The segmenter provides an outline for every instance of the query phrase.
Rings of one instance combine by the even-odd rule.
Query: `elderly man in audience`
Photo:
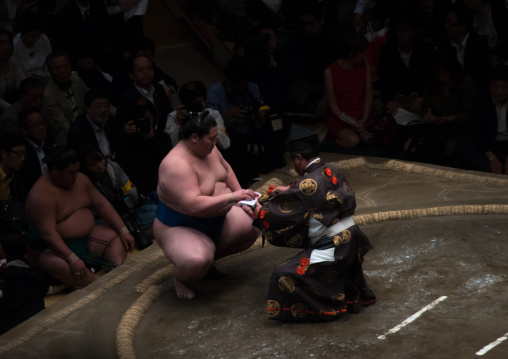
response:
[[[51,78],[44,90],[42,111],[44,116],[48,121],[48,129],[51,137],[58,146],[65,146],[66,142],[67,133],[71,124],[84,110],[84,96],[87,89],[84,83],[74,71],[73,73],[69,58],[64,52],[54,52],[47,56],[46,62]]]

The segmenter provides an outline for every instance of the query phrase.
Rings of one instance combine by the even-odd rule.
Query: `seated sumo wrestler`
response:
[[[179,298],[190,299],[195,298],[195,292],[188,286],[190,281],[202,278],[213,270],[213,260],[242,251],[250,247],[258,237],[259,231],[252,225],[251,208],[235,206],[236,202],[246,199],[254,199],[256,194],[251,190],[242,189],[233,171],[216,147],[218,133],[216,121],[205,112],[188,116],[182,122],[179,142],[162,161],[159,171],[159,182],[157,190],[159,203],[153,228],[155,238],[168,259],[174,266],[173,274],[176,292]]]
[[[45,159],[49,169],[34,185],[30,191],[26,204],[28,220],[30,225],[27,235],[27,257],[30,264],[45,271],[51,276],[70,286],[77,287],[84,287],[96,280],[98,276],[90,271],[85,264],[88,256],[101,256],[107,261],[117,265],[122,264],[126,257],[126,253],[134,248],[134,240],[120,217],[106,198],[96,189],[85,175],[79,172],[79,155],[72,150],[64,149],[56,152]],[[107,226],[95,225],[93,210],[109,224]],[[80,250],[79,256],[74,252]]]

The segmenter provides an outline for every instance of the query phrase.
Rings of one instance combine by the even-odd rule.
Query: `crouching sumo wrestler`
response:
[[[170,262],[174,264],[173,275],[177,296],[182,299],[193,299],[196,294],[189,286],[189,282],[202,278],[216,270],[213,266],[214,260],[245,250],[253,244],[259,235],[259,230],[252,225],[251,209],[246,206],[239,207],[237,201],[255,199],[255,193],[249,189],[242,189],[231,167],[224,159],[216,147],[218,133],[216,121],[205,112],[188,116],[183,120],[180,130],[180,140],[164,159],[159,168],[159,180],[157,190],[159,202],[154,223],[154,237]]]

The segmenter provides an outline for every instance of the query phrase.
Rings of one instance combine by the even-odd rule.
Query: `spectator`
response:
[[[103,154],[108,158],[112,157],[121,133],[121,128],[117,126],[111,115],[111,107],[109,99],[109,94],[106,90],[100,89],[89,89],[85,95],[85,112],[78,117],[70,126],[67,136],[67,142],[69,147],[75,150],[79,153],[88,145],[93,144],[98,146]]]
[[[18,27],[20,31],[14,38],[14,55],[21,66],[26,77],[34,77],[40,79],[45,83],[50,77],[46,67],[46,58],[53,51],[49,39],[43,32],[43,21],[39,14],[28,11],[23,14]]]
[[[26,150],[24,137],[19,134],[5,134],[0,137],[0,258],[11,259],[25,259],[25,245],[22,234],[26,231],[27,226],[25,216],[25,207],[26,191],[25,193],[20,171],[23,166],[25,159]]]
[[[273,169],[286,165],[283,156],[285,149],[284,141],[289,129],[280,122],[282,129],[277,131],[272,127],[271,120],[262,114],[264,105],[257,85],[249,81],[251,76],[249,63],[246,59],[237,57],[230,60],[224,68],[225,81],[211,86],[207,95],[207,103],[209,107],[220,112],[231,140],[231,146],[223,155],[235,172],[242,186],[248,187],[246,183],[261,173],[267,173]]]
[[[118,104],[117,119],[119,126],[123,126],[123,133],[128,135],[131,134],[136,134],[138,129],[136,123],[140,119],[149,116],[153,119],[154,130],[158,132],[163,132],[166,127],[167,116],[172,110],[171,104],[162,85],[153,82],[154,76],[154,68],[153,61],[148,57],[144,55],[136,55],[129,60],[129,76],[132,82],[127,88],[120,99]]]
[[[119,215],[103,195],[92,185],[87,177],[79,172],[79,155],[72,150],[59,150],[47,158],[48,171],[35,183],[28,196],[26,205],[30,227],[27,233],[27,257],[30,264],[45,271],[52,277],[71,287],[84,287],[98,279],[97,274],[92,273],[86,266],[84,261],[95,263],[91,258],[100,256],[113,265],[121,265],[125,259],[127,251],[132,251],[134,247],[134,240]],[[94,211],[109,224],[106,226],[95,226],[93,212]]]
[[[266,25],[261,25],[258,34],[249,39],[245,45],[244,52],[251,65],[252,71],[252,78],[256,79],[256,83],[259,87],[260,91],[263,95],[264,100],[274,111],[281,112],[289,111],[290,107],[287,101],[286,96],[289,86],[293,79],[287,78],[283,66],[279,65],[281,59],[280,50],[277,49],[277,36],[273,28]]]
[[[498,65],[493,67],[489,91],[481,94],[476,101],[474,109],[474,114],[477,127],[477,141],[479,150],[479,154],[475,157],[476,161],[474,169],[501,174],[508,174],[508,113],[507,109],[508,105],[508,67],[505,65]]]
[[[43,101],[43,94],[44,86],[42,82],[35,78],[29,77],[21,80],[19,87],[19,99],[10,106],[0,117],[0,133],[18,133],[20,132],[18,120],[19,113],[27,109],[32,109],[30,108],[41,110]]]
[[[471,139],[474,133],[474,125],[472,109],[477,87],[473,79],[465,74],[463,70],[454,59],[437,57],[432,65],[425,91],[422,114],[424,125],[416,128],[417,134],[409,140],[410,144],[408,152],[408,159],[416,161],[432,163],[441,165],[445,164],[459,166],[463,165],[466,155],[462,150],[464,143]]]
[[[158,83],[163,86],[170,102],[171,102],[173,97],[178,91],[178,87],[175,79],[168,75],[161,69],[154,64],[154,75],[153,82]],[[133,56],[140,55],[144,55],[151,59],[153,63],[155,57],[156,47],[153,41],[146,37],[142,37],[136,39],[133,43],[131,53]]]
[[[13,55],[13,38],[11,33],[1,28],[0,29],[0,114],[4,112],[18,97],[18,88],[20,83],[25,77],[21,67],[15,57]]]
[[[16,28],[16,24],[23,12],[24,12],[25,0],[5,0],[0,3],[0,28],[6,29],[8,31],[15,33],[17,29]]]
[[[426,73],[433,56],[433,50],[430,44],[423,41],[416,33],[418,26],[416,14],[408,7],[399,10],[391,19],[388,41],[382,46],[380,53],[378,71],[380,83],[380,99],[394,117],[397,113],[397,109],[401,107],[415,113],[420,113],[423,99],[423,93]]]
[[[322,3],[316,0],[307,0],[298,5],[296,10],[301,31],[293,40],[288,43],[279,64],[285,73],[284,77],[294,79],[290,85],[287,96],[293,112],[315,113],[319,102],[324,95],[323,72],[335,59],[334,48],[333,44],[338,34],[337,29],[333,26],[328,26],[324,22]]]
[[[372,100],[372,85],[370,75],[370,67],[365,57],[365,53],[368,43],[364,36],[351,30],[344,37],[338,49],[340,49],[338,60],[331,64],[324,72],[325,89],[329,105],[330,113],[327,119],[329,133],[340,147],[347,148],[356,148],[361,142],[372,143],[373,137],[366,131]]]
[[[148,117],[143,120],[142,124],[138,124],[136,132],[128,135],[124,134],[120,140],[118,149],[114,158],[137,187],[139,193],[147,196],[157,188],[158,172],[160,164],[162,160],[172,148],[171,140],[168,134],[163,131],[155,131],[152,117]]]
[[[157,83],[163,86],[170,102],[172,101],[173,95],[177,93],[178,89],[176,81],[155,65],[154,60],[156,48],[154,42],[148,38],[143,37],[132,40],[130,52],[131,56],[143,55],[151,59],[154,67],[153,69],[154,73],[153,82],[155,84]],[[124,67],[119,68],[114,77],[112,86],[113,102],[115,105],[127,87],[129,87],[132,82],[129,76],[130,57],[124,64]]]
[[[180,102],[183,104],[175,111],[171,112],[168,116],[165,132],[169,134],[174,145],[179,141],[179,133],[182,121],[191,112],[202,112],[206,110],[212,118],[216,121],[218,130],[217,146],[222,150],[226,150],[230,145],[230,140],[222,118],[219,112],[206,106],[207,91],[205,85],[199,81],[189,81],[180,88],[179,94]]]
[[[19,134],[6,134],[1,137],[0,144],[0,201],[19,201],[24,202],[26,196],[24,190],[21,180],[18,174],[22,167],[26,157],[26,153],[25,140],[23,136]]]
[[[119,66],[122,60],[122,55],[127,49],[122,32],[123,28],[114,27],[110,21],[104,2],[100,0],[77,0],[68,2],[61,10],[58,17],[57,30],[55,34],[55,47],[64,50],[69,54],[72,66],[78,73],[88,87],[97,87],[108,88],[111,84],[113,70]]]
[[[470,10],[461,2],[457,2],[452,4],[446,13],[444,28],[446,37],[438,47],[439,56],[445,56],[455,60],[459,63],[466,73],[474,79],[479,88],[486,88],[489,76],[491,66],[490,57],[490,52],[486,40],[480,37],[473,29],[473,16]]]
[[[146,238],[141,231],[148,229],[153,225],[157,203],[150,198],[146,198],[138,194],[138,190],[118,164],[106,158],[101,151],[96,145],[88,145],[82,151],[82,170],[90,179],[94,185],[109,201],[120,215],[133,235],[136,245],[139,250],[146,248],[152,241]]]
[[[508,59],[508,10],[503,6],[503,2],[499,0],[493,0],[489,1],[483,0],[463,0],[468,8],[473,14],[473,27],[478,35],[486,39],[491,53],[491,59],[494,64],[503,63]]]
[[[414,0],[417,11],[419,15],[419,24],[420,26],[417,30],[418,35],[426,42],[435,48],[440,43],[444,37],[444,29],[442,25],[444,23],[445,13],[449,5],[448,1],[441,1],[437,2],[434,0]]]
[[[46,62],[51,78],[44,90],[42,112],[44,118],[48,120],[48,128],[50,137],[57,146],[65,146],[68,131],[71,124],[84,110],[84,96],[87,89],[85,84],[76,73],[72,71],[71,65],[68,56],[62,52],[55,51],[48,56]]]
[[[356,32],[363,34],[367,31],[369,27],[375,31],[377,31],[383,27],[385,23],[391,16],[393,11],[405,1],[383,0],[374,1],[371,5],[369,0],[357,0],[354,7],[351,25]]]
[[[47,170],[47,164],[43,161],[47,154],[53,153],[55,149],[52,144],[46,141],[46,124],[39,109],[33,109],[22,110],[19,116],[19,127],[21,132],[25,137],[26,141],[25,145],[27,155],[21,172],[22,174],[23,184],[25,188],[27,194],[33,185]]]

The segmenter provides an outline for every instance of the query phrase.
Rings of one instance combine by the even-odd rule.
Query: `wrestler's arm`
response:
[[[118,233],[126,251],[132,252],[134,248],[134,239],[130,233],[125,231],[125,224],[120,216],[109,201],[95,188],[88,178],[84,177],[86,186],[91,200],[91,209],[98,213],[100,217],[106,221],[108,225],[114,229]]]
[[[221,162],[227,172],[228,176],[226,182],[227,187],[233,192],[241,190],[241,186],[233,170],[227,161],[223,157],[219,150],[217,151]],[[252,215],[254,211],[259,211],[261,207],[260,202],[256,202],[254,209],[246,205],[242,205],[242,209],[247,213]]]
[[[237,191],[242,189],[236,176],[232,168],[229,164],[223,157],[220,151],[216,150],[217,153],[219,157],[219,159],[222,165],[223,165],[227,172],[227,177],[226,184],[229,189],[233,192]]]
[[[51,197],[53,193],[45,191],[32,191],[27,200],[27,210],[31,226],[36,230],[39,235],[46,243],[53,253],[67,262],[72,272],[76,276],[78,272],[82,279],[88,269],[82,260],[78,258],[66,244],[56,229],[56,201]]]

